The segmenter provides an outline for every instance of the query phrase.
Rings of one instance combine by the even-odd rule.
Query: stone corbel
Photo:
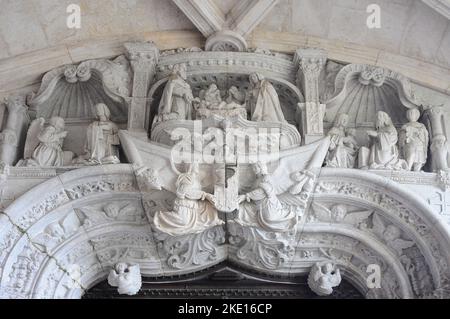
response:
[[[323,126],[323,122],[325,110],[325,105],[321,103],[320,99],[319,84],[320,75],[327,60],[327,55],[326,51],[318,49],[300,49],[295,52],[294,63],[299,66],[297,80],[299,88],[302,89],[305,97],[305,103],[299,103],[299,108],[301,112],[302,124],[302,131],[304,138],[305,144],[309,144],[322,138],[324,134]]]
[[[137,131],[146,131],[147,104],[148,98],[147,94],[155,76],[159,55],[159,50],[153,42],[147,42],[143,43],[137,42],[135,43],[126,43],[125,46],[134,74],[133,81],[132,98],[129,106],[128,121],[128,130]]]

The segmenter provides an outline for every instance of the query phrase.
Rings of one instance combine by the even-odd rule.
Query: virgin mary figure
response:
[[[278,95],[273,85],[260,74],[258,73],[254,73],[250,75],[250,87],[246,99],[247,106],[250,108],[251,120],[259,122],[284,122],[286,121],[284,117]]]

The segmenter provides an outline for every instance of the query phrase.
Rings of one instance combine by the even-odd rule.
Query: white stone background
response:
[[[367,47],[379,49],[450,68],[450,21],[419,0],[281,0],[256,29],[260,30],[286,32],[358,44]],[[0,59],[62,44],[69,44],[77,41],[112,36],[116,36],[153,31],[180,30],[195,30],[194,26],[172,2],[166,0],[0,0]],[[380,4],[382,11],[382,29],[370,29],[364,26],[367,18],[366,7],[372,3]],[[72,3],[80,5],[82,12],[82,28],[69,30],[66,26],[66,6]],[[226,11],[238,0],[218,0],[217,3]]]
[[[161,50],[180,47],[203,46],[205,40],[190,21],[171,0],[0,0],[0,100],[15,92],[29,92],[36,89],[43,74],[60,65],[80,62],[87,59],[113,57],[123,53],[122,43],[132,40],[153,40]],[[250,46],[270,49],[276,51],[293,52],[296,48],[304,46],[312,47],[316,46],[329,50],[331,59],[350,63],[364,63],[390,68],[405,75],[421,85],[427,86],[450,95],[450,20],[430,7],[421,0],[279,0],[278,3],[247,39]],[[66,28],[66,7],[72,3],[80,5],[82,12],[82,28],[78,30]],[[366,28],[367,6],[372,3],[380,4],[382,11],[382,28],[378,30]],[[238,0],[216,0],[217,4],[225,11],[234,5]]]

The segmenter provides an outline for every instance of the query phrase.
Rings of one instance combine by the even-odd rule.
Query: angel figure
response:
[[[139,264],[129,264],[121,262],[115,265],[110,271],[108,278],[108,284],[114,287],[118,287],[118,293],[122,295],[136,295],[141,288],[142,282]]]
[[[403,250],[412,247],[416,244],[414,242],[409,240],[405,240],[401,238],[402,232],[399,228],[391,224],[387,226],[384,223],[381,218],[378,214],[374,214],[373,219],[373,226],[372,230],[381,240],[385,242],[387,246],[391,248],[396,252],[398,256],[403,256]]]
[[[365,222],[370,216],[374,212],[371,210],[366,210],[353,212],[349,212],[347,206],[342,204],[338,204],[333,206],[329,209],[323,205],[322,205],[313,201],[312,205],[313,209],[313,214],[316,219],[321,222],[332,223],[339,223],[352,225],[358,228],[364,228],[368,226]]]
[[[298,221],[296,211],[290,210],[284,208],[276,193],[265,163],[259,162],[254,165],[253,168],[257,178],[256,183],[256,188],[252,191],[246,194],[239,196],[239,205],[238,216],[234,221],[243,226],[254,227],[259,227],[270,232],[289,232],[295,229]]]
[[[309,274],[308,279],[308,285],[313,292],[320,296],[330,296],[333,292],[333,288],[338,287],[342,280],[339,268],[331,262],[325,261],[327,262],[316,263],[312,268]]]
[[[65,153],[62,149],[64,139],[67,135],[67,131],[64,131],[65,126],[64,119],[60,117],[52,117],[49,121],[49,125],[45,127],[45,122],[44,118],[38,118],[32,122],[28,131],[24,153],[24,161],[19,162],[18,166],[30,166],[53,167],[59,167],[64,165],[65,161]]]
[[[78,231],[81,226],[81,223],[78,217],[75,213],[70,213],[60,220],[52,223],[45,228],[43,233],[42,233],[35,238],[36,243],[42,247],[49,248],[54,246]]]
[[[399,136],[399,143],[402,154],[408,165],[409,170],[412,170],[417,172],[421,171],[422,167],[426,164],[429,140],[429,136],[428,131],[424,124],[418,122],[420,115],[420,111],[416,109],[411,109],[407,111],[407,117],[410,122],[406,124],[401,128]]]
[[[246,102],[247,106],[250,110],[251,118],[252,121],[261,122],[286,122],[281,106],[277,92],[273,86],[265,77],[258,73],[254,73],[250,75],[250,87],[246,97]]]
[[[215,207],[215,200],[214,196],[203,191],[199,179],[199,167],[197,163],[193,163],[187,173],[180,174],[176,183],[176,198],[174,204],[173,211],[165,212],[156,212],[153,221],[154,227],[159,231],[174,236],[180,236],[190,234],[200,233],[210,228],[223,224],[223,220],[219,219],[217,210]]]

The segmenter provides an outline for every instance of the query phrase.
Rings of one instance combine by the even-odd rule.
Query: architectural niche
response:
[[[2,126],[0,181],[0,296],[6,298],[75,298],[99,296],[154,296],[165,287],[149,288],[149,282],[164,280],[168,292],[184,278],[198,278],[203,274],[240,277],[245,283],[269,279],[276,286],[298,277],[302,285],[296,296],[355,296],[369,298],[449,298],[450,276],[450,206],[447,201],[450,184],[447,109],[417,102],[409,79],[390,70],[369,65],[340,63],[329,59],[326,50],[302,47],[292,55],[227,46],[160,51],[153,42],[124,43],[126,54],[111,60],[93,60],[57,68],[44,75],[38,94],[9,98]],[[174,1],[185,10],[198,9],[197,1]],[[244,1],[249,12],[258,6],[255,1]],[[236,19],[234,32],[246,33]],[[223,286],[222,297],[236,288]],[[277,1],[257,1],[269,7]],[[370,282],[374,268],[378,279]],[[211,36],[220,30],[204,30]]]

